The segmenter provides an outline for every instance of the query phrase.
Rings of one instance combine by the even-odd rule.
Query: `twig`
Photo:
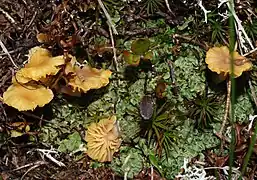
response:
[[[51,153],[56,154],[58,154],[58,152],[53,150],[41,149],[35,149],[38,151],[42,153],[43,154],[42,157],[43,159],[45,155],[49,160],[50,160],[56,164],[61,167],[65,167],[66,165],[63,163],[57,160],[53,157],[52,157]]]
[[[250,122],[248,126],[247,132],[249,132],[251,130],[253,123],[253,122],[255,119],[256,117],[257,119],[257,115],[252,116],[254,115],[249,115],[249,120]]]
[[[127,173],[127,170],[124,174],[124,180],[127,180],[128,171]]]
[[[230,143],[230,139],[218,133],[215,133],[216,136],[222,140],[223,140],[228,143]]]
[[[40,165],[47,164],[47,162],[43,161],[36,161],[38,162],[30,163],[25,165],[12,170],[9,172],[17,171],[31,166]]]
[[[219,134],[222,135],[223,131],[224,130],[228,115],[229,114],[230,104],[231,88],[231,80],[229,79],[227,83],[227,96],[226,105],[225,112],[222,124],[220,129]]]
[[[151,180],[153,180],[154,179],[153,174],[153,166],[151,164]]]
[[[176,96],[178,93],[178,89],[175,78],[175,74],[173,66],[171,61],[170,60],[166,61],[168,62],[168,64],[170,71],[170,77],[174,90],[175,91],[173,91]]]
[[[117,60],[117,56],[116,51],[114,40],[112,32],[112,29],[110,25],[109,24],[109,29],[111,41],[113,53],[114,62],[115,70],[118,71],[119,71]]]
[[[44,121],[50,123],[54,123],[54,122],[47,120],[36,115],[29,112],[23,111],[24,112],[20,112],[23,114],[30,117],[37,119],[41,121]]]
[[[15,20],[5,11],[0,7],[0,12],[2,12],[7,18],[8,19],[12,22],[10,23],[15,23]]]
[[[21,180],[23,179],[30,171],[42,165],[46,164],[46,162],[43,162],[43,161],[38,161],[42,163],[36,164],[30,168],[23,174],[23,176],[21,177]],[[42,162],[43,162],[43,163]]]
[[[9,51],[9,54],[12,54],[18,52],[24,48],[22,47],[20,47],[14,50]],[[5,53],[1,53],[0,56],[8,55],[8,53],[4,52]]]
[[[0,80],[0,88],[4,86],[6,82],[7,81],[12,78],[12,73],[10,70],[8,71],[7,72],[5,75],[4,74]]]
[[[246,38],[247,43],[250,45],[251,49],[254,49],[254,47],[244,28],[241,23],[241,21],[238,17],[235,11],[233,3],[231,8],[231,5],[228,0],[226,3],[228,7],[228,8],[230,11],[235,20],[235,24],[237,29],[237,33],[240,44],[242,48],[244,48],[245,51],[247,51],[247,49],[244,44]],[[243,34],[245,38],[245,39],[244,38],[243,40],[242,34]]]
[[[189,42],[193,42],[192,43],[197,45],[201,47],[207,51],[208,49],[208,47],[206,45],[199,42],[195,40],[191,37],[189,37],[177,34],[175,34],[174,33],[173,38],[178,38],[183,39]]]
[[[0,40],[0,45],[2,49],[8,56],[10,60],[14,66],[14,67],[18,69],[19,68],[15,63],[8,51],[3,43],[1,39]]]
[[[251,81],[249,78],[248,82],[251,92],[252,97],[257,108],[257,99],[255,91],[253,86],[252,85]]]
[[[36,10],[31,20],[28,25],[24,28],[22,33],[21,35],[22,37],[25,32],[31,25],[35,19],[36,15],[37,15],[37,11]]]
[[[108,22],[112,29],[115,35],[118,35],[118,33],[115,27],[114,23],[113,23],[111,18],[104,5],[101,0],[98,0],[98,2],[104,13],[106,17]]]
[[[207,14],[211,12],[210,10],[206,10],[205,8],[202,4],[202,0],[198,0],[198,4],[204,13],[204,20],[205,18],[204,22],[207,23]]]
[[[256,50],[257,52],[257,48],[253,49],[250,51],[242,55],[245,57],[255,52]]]
[[[172,12],[172,11],[169,4],[168,0],[165,0],[165,3],[169,12],[174,16],[176,15]]]

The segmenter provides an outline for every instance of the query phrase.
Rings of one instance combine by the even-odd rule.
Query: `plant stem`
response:
[[[248,151],[244,159],[243,167],[241,173],[240,178],[239,176],[239,180],[241,180],[246,170],[247,166],[248,163],[250,158],[253,151],[254,146],[256,141],[257,133],[257,124],[256,122],[255,129],[255,130],[250,143]]]
[[[227,93],[226,106],[223,120],[219,133],[221,135],[222,135],[226,124],[227,118],[229,113],[230,105],[231,101],[230,103],[231,89],[231,79],[227,80]]]
[[[231,105],[230,122],[232,127],[231,132],[231,139],[229,151],[229,172],[228,179],[231,180],[232,178],[232,174],[234,162],[235,141],[236,137],[235,127],[234,118],[234,114],[235,94],[235,90],[236,92],[235,86],[234,67],[234,53],[236,46],[236,34],[235,29],[236,31],[235,23],[236,15],[235,17],[234,2],[233,0],[229,0],[227,3],[229,10],[230,15],[229,16],[229,44],[230,44],[229,48],[231,59],[230,63],[231,65],[231,72],[230,76],[231,86]]]

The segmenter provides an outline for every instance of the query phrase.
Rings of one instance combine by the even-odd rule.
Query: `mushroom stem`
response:
[[[230,103],[231,89],[231,80],[229,79],[227,79],[227,96],[226,105],[225,112],[222,124],[220,129],[219,133],[221,136],[224,130],[228,115],[230,107]]]

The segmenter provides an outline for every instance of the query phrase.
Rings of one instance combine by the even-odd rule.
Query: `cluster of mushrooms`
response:
[[[69,94],[69,90],[73,93],[85,93],[91,89],[98,89],[105,86],[109,83],[109,78],[112,73],[110,70],[99,70],[95,68],[92,68],[86,65],[82,67],[76,65],[76,58],[70,55],[69,54],[70,61],[66,63],[64,56],[60,56],[52,57],[50,52],[46,49],[39,47],[33,47],[29,52],[29,57],[28,61],[23,68],[16,72],[12,79],[12,84],[3,95],[3,102],[8,105],[13,107],[21,111],[34,110],[37,106],[42,107],[50,102],[54,97],[52,89],[58,90],[61,92]],[[61,78],[65,80],[66,85],[60,85],[58,82]]]
[[[46,49],[39,47],[34,47],[29,52],[29,56],[28,61],[25,66],[16,72],[12,79],[12,85],[4,92],[2,100],[7,105],[15,108],[20,111],[24,111],[33,110],[37,107],[42,107],[50,102],[54,96],[53,90],[71,95],[80,95],[81,93],[85,93],[91,89],[98,89],[109,84],[109,79],[112,73],[110,70],[97,69],[86,65],[82,67],[76,64],[76,58],[70,55],[69,56],[70,61],[65,63],[65,56],[60,56],[52,57],[51,53]],[[121,142],[115,116],[102,120],[98,123],[92,123],[88,128],[85,138],[87,142],[87,154],[93,159],[102,162],[111,161],[114,153],[119,149]],[[57,82],[60,78],[65,79],[66,85],[61,85]]]
[[[54,96],[52,89],[58,90],[63,93],[70,94],[74,93],[76,94],[85,93],[91,89],[97,89],[107,85],[112,72],[108,70],[96,69],[84,64],[83,68],[76,64],[76,58],[70,55],[69,54],[70,61],[65,63],[65,56],[60,56],[52,57],[50,52],[46,49],[39,47],[30,49],[28,63],[16,73],[12,80],[12,84],[3,95],[3,102],[8,105],[13,107],[21,111],[34,110],[37,106],[42,107],[50,102]],[[102,162],[112,161],[113,155],[119,148],[121,144],[121,140],[115,115],[109,118],[103,119],[96,123],[91,123],[87,130],[85,139],[87,142],[87,155],[93,159]],[[231,56],[229,50],[226,46],[210,48],[206,56],[206,62],[210,70],[222,76],[225,80],[228,74],[231,74]],[[234,76],[239,77],[243,72],[251,69],[252,63],[244,57],[239,55],[237,52],[233,52],[234,66]],[[60,87],[56,81],[60,75],[65,79],[66,85]]]

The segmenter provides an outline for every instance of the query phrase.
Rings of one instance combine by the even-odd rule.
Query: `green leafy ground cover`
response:
[[[79,98],[58,94],[46,108],[51,108],[51,119],[32,130],[38,131],[38,139],[30,135],[28,142],[33,143],[39,142],[49,147],[53,147],[59,152],[70,156],[72,160],[79,161],[86,157],[87,145],[85,141],[85,133],[90,123],[115,115],[118,121],[122,143],[120,148],[110,163],[100,163],[90,159],[85,159],[91,169],[110,168],[116,175],[133,179],[144,169],[153,168],[163,177],[167,179],[173,179],[180,173],[185,161],[195,158],[206,165],[213,166],[207,159],[206,151],[210,151],[222,157],[228,156],[228,148],[220,153],[221,140],[215,133],[220,130],[225,111],[226,83],[215,84],[215,78],[208,69],[205,60],[207,47],[224,45],[227,41],[228,26],[218,15],[219,10],[215,9],[208,16],[208,23],[204,23],[202,16],[187,15],[181,23],[170,25],[160,12],[164,7],[160,5],[164,2],[157,0],[143,1],[142,11],[136,12],[146,14],[148,19],[132,23],[134,30],[146,30],[136,36],[130,35],[126,38],[114,35],[117,54],[117,65],[113,61],[113,54],[105,54],[101,52],[95,52],[97,48],[109,44],[110,38],[105,35],[105,30],[102,35],[98,34],[86,39],[81,38],[81,46],[89,39],[91,44],[86,46],[88,51],[86,57],[81,47],[73,48],[72,53],[77,56],[79,63],[86,63],[96,67],[111,69],[113,73],[108,86],[95,90],[91,90]],[[249,88],[245,83],[249,78],[253,80],[253,87],[257,90],[255,75],[256,64],[251,72],[237,79],[237,88],[236,101],[234,105],[234,118],[236,124],[245,125],[249,123],[249,115],[253,115],[256,111]],[[113,22],[119,31],[125,34],[127,20],[123,19],[126,14],[126,8],[131,7],[124,2],[106,1],[105,6],[113,18]],[[145,95],[151,97],[154,102],[153,115],[150,119],[144,119],[140,113],[140,105]],[[248,34],[252,40],[256,40],[256,19],[251,23],[247,21],[243,24]],[[160,83],[166,83],[166,88],[162,94],[163,98],[156,97],[156,89]],[[0,142],[4,142],[10,137],[5,133],[0,133]],[[185,41],[177,42],[175,35],[182,34]],[[231,125],[228,123],[229,128],[225,131],[225,136],[230,138]],[[99,18],[96,24],[103,27],[106,22]],[[87,8],[93,11],[96,5],[93,3]],[[128,52],[134,56],[124,57],[124,51]],[[159,14],[158,18],[151,17],[157,10]],[[143,33],[149,30],[157,30],[153,33]],[[54,44],[54,48],[58,49],[58,45]],[[125,11],[118,11],[124,7]],[[139,66],[135,65],[140,61]],[[46,21],[50,21],[49,16]],[[96,17],[100,16],[96,13]]]

